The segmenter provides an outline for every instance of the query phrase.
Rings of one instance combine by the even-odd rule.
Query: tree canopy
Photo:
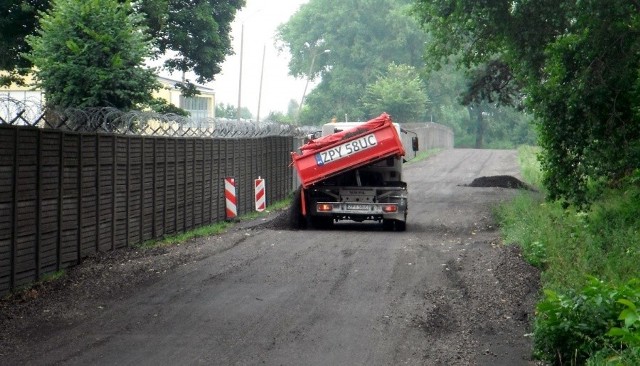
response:
[[[220,66],[227,55],[232,54],[230,35],[231,24],[237,11],[245,4],[245,0],[142,0],[134,3],[132,10],[144,17],[144,24],[150,35],[155,56],[167,53],[168,57],[163,66],[172,71],[193,71],[197,76],[197,81],[201,83],[211,81],[220,71]],[[32,65],[30,61],[20,55],[31,50],[25,40],[28,35],[34,35],[36,31],[38,12],[49,10],[56,3],[43,0],[4,0],[0,5],[0,42],[3,52],[0,56],[0,70],[7,70],[11,76],[0,78],[0,85],[6,85],[17,80],[17,71],[29,71]],[[188,84],[185,90],[189,90]]]
[[[278,35],[281,48],[291,52],[290,73],[297,77],[321,78],[320,82],[306,98],[300,116],[301,124],[321,124],[335,117],[341,120],[364,120],[386,110],[400,122],[430,120],[450,126],[455,132],[456,143],[460,146],[509,146],[533,139],[528,117],[505,106],[521,101],[521,97],[514,84],[504,82],[513,76],[507,72],[496,75],[483,75],[480,71],[500,69],[501,63],[487,64],[466,75],[464,70],[445,65],[429,65],[424,62],[425,43],[433,37],[420,27],[420,23],[411,14],[411,0],[359,0],[343,2],[334,2],[326,0],[310,0],[286,23],[279,28]],[[419,81],[410,77],[411,82],[401,83],[390,77],[390,64],[417,70]],[[484,116],[480,124],[478,119],[478,115]],[[507,134],[503,132],[511,130],[515,134]],[[462,105],[464,100],[469,107]],[[485,112],[476,113],[482,108]]]
[[[428,101],[428,97],[425,90],[422,79],[420,78],[416,69],[410,66],[391,63],[388,67],[386,73],[381,75],[374,83],[367,85],[366,89],[366,93],[363,97],[363,104],[368,114],[372,115],[381,111],[387,112],[393,117],[395,122],[414,122],[419,121],[424,117]]]
[[[410,0],[361,0],[338,2],[327,0],[311,0],[306,4],[286,23],[279,27],[278,37],[281,48],[291,53],[289,68],[292,76],[314,79],[318,76],[322,77],[320,84],[307,96],[300,119],[304,123],[318,124],[329,120],[334,116],[348,115],[349,120],[363,119],[378,114],[383,111],[366,111],[361,100],[366,92],[366,86],[375,82],[380,74],[385,72],[391,63],[402,64],[420,68],[424,65],[422,55],[425,36],[418,24],[408,13]],[[311,70],[312,60],[314,66]]]
[[[215,107],[215,114],[216,118],[237,119],[237,107],[230,104],[219,103]],[[250,111],[247,107],[240,107],[240,116],[242,119],[251,120],[253,116]]]
[[[49,5],[49,0],[5,0],[0,3],[0,50],[0,69],[8,72],[4,75],[0,75],[0,85],[8,85],[14,82],[21,83],[22,79],[20,76],[26,74],[31,69],[31,62],[27,59],[22,57],[22,54],[29,51],[31,47],[25,42],[25,37],[30,34],[34,34],[38,23],[37,16],[38,12],[46,10]]]
[[[555,0],[523,1],[489,0],[480,2],[473,0],[417,0],[414,11],[432,37],[428,45],[428,54],[440,62],[453,58],[461,65],[475,67],[496,58],[508,66],[514,78],[523,88],[525,105],[537,118],[539,141],[544,150],[541,159],[545,173],[544,182],[552,199],[561,199],[570,203],[585,204],[598,193],[603,183],[616,182],[640,166],[640,119],[638,104],[640,88],[640,22],[640,3],[628,0],[596,1]]]
[[[108,106],[126,110],[142,103],[148,103],[152,100],[151,92],[159,87],[153,70],[143,67],[143,61],[150,53],[151,46],[145,36],[144,29],[140,27],[141,16],[131,12],[129,2],[120,3],[116,0],[88,0],[80,2],[73,0],[53,0],[51,10],[41,16],[38,34],[28,36],[26,40],[32,50],[26,57],[33,63],[37,84],[45,91],[47,106],[60,108],[73,107],[79,108]]]

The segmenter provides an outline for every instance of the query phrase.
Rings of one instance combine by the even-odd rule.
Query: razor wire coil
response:
[[[0,125],[26,126],[64,130],[76,132],[106,133],[133,135],[174,137],[246,138],[251,137],[282,136],[292,136],[297,137],[304,136],[309,128],[276,122],[261,122],[242,120],[233,120],[217,118],[194,118],[182,116],[175,114],[162,114],[151,111],[141,111],[137,110],[125,111],[110,107],[86,108],[68,108],[61,110],[43,108],[41,103],[19,100],[6,95],[0,95]]]

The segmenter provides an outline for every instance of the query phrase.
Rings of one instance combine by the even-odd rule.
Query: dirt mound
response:
[[[291,230],[292,228],[290,220],[290,209],[285,209],[274,213],[276,216],[259,225],[260,228],[264,228],[274,230]]]
[[[493,187],[515,189],[523,189],[530,190],[534,191],[534,189],[525,183],[516,178],[512,176],[506,175],[501,175],[495,176],[482,177],[474,179],[471,184],[465,186],[472,187]]]

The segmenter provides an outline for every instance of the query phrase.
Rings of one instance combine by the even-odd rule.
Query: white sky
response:
[[[216,76],[214,81],[206,85],[215,89],[216,103],[232,104],[237,107],[240,76],[240,49],[242,29],[244,23],[243,62],[242,73],[241,106],[249,108],[254,117],[257,118],[261,68],[264,45],[266,46],[260,106],[260,120],[264,119],[271,111],[278,111],[286,113],[289,101],[293,99],[299,103],[303,92],[306,79],[296,79],[288,75],[288,65],[289,55],[287,51],[279,55],[274,45],[276,29],[278,25],[286,22],[307,0],[247,0],[244,8],[237,13],[232,29],[232,44],[235,54],[227,57],[222,66],[222,72]]]

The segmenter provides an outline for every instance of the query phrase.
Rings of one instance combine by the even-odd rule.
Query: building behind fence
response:
[[[297,178],[290,165],[290,153],[300,145],[302,139],[285,126],[236,126],[236,131],[225,125],[224,138],[209,135],[212,130],[168,130],[176,132],[173,137],[166,136],[168,129],[159,130],[160,136],[134,135],[130,133],[104,133],[104,123],[93,123],[96,132],[77,132],[69,128],[68,119],[56,117],[60,128],[40,128],[51,124],[41,120],[26,124],[22,119],[18,126],[0,120],[0,294],[39,279],[44,275],[78,264],[84,258],[101,252],[130,246],[224,220],[225,214],[224,177],[234,177],[237,183],[238,215],[250,212],[254,209],[254,178],[265,177],[267,204],[283,199],[293,190]],[[417,134],[421,140],[421,151],[435,147],[448,148],[454,142],[451,130],[443,126],[418,124],[402,137],[409,155],[411,151],[411,133]],[[73,123],[83,131],[89,125]]]

